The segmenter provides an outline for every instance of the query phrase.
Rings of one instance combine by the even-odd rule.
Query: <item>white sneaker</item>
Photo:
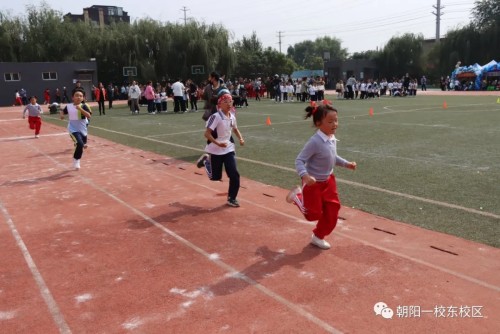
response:
[[[35,135],[35,138],[39,138],[39,135]]]
[[[297,194],[301,193],[302,191],[301,187],[299,186],[295,186],[295,187],[291,189],[289,193],[288,193],[286,197],[286,201],[289,203],[293,203],[295,198],[296,198]]]
[[[78,159],[74,159],[73,164],[74,169],[79,170],[80,168],[80,160]]]
[[[320,239],[313,234],[312,237],[311,241],[310,243],[322,249],[330,249],[331,247],[331,246],[326,240],[322,239]]]

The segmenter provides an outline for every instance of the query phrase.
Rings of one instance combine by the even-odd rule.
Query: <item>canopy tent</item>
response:
[[[500,73],[500,66],[495,60],[491,60],[490,62],[482,66],[476,63],[472,65],[466,66],[457,66],[450,76],[453,82],[456,80],[473,80],[474,84],[473,86],[475,90],[480,90],[482,85],[482,81],[484,77],[491,75],[500,76],[495,73]]]
[[[483,72],[482,70],[483,76],[500,76],[500,64],[498,64],[494,59],[487,64],[483,66]]]

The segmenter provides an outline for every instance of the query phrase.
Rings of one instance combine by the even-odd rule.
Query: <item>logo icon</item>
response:
[[[387,304],[383,302],[377,302],[374,306],[373,310],[374,310],[376,316],[381,315],[383,318],[388,319],[392,319],[392,318],[394,314],[393,310],[387,306]]]

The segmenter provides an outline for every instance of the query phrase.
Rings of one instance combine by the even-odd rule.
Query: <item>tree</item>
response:
[[[422,68],[421,64],[422,58],[422,50],[423,34],[416,35],[411,33],[407,33],[400,37],[392,37],[384,47],[376,59],[376,62],[380,70],[380,75],[384,77],[401,76],[408,72],[411,76],[419,76],[422,72]]]
[[[380,51],[374,50],[367,50],[369,51],[360,52],[356,52],[352,54],[349,58],[350,59],[355,59],[353,60],[360,59],[374,60],[377,59],[380,55]]]
[[[475,0],[475,5],[472,11],[474,22],[474,26],[479,30],[484,30],[489,28],[493,26],[500,27],[500,0]]]
[[[314,41],[307,40],[296,44],[294,46],[290,46],[287,50],[287,55],[293,59],[301,68],[308,69],[323,69],[323,61],[325,53],[329,53],[330,59],[346,60],[347,54],[347,49],[341,48],[341,43],[339,39],[326,36],[324,37],[318,38]]]
[[[9,19],[7,14],[0,12],[0,61],[20,61],[22,57],[22,51],[23,25],[20,19],[18,18]]]
[[[281,75],[282,74],[291,74],[296,69],[296,65],[291,58],[287,57],[282,53],[269,47],[263,51],[263,55],[265,63],[263,71],[264,76],[271,76],[275,74]]]

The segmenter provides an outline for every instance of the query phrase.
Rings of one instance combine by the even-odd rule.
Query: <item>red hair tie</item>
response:
[[[323,105],[330,105],[331,107],[332,103],[332,102],[328,100],[324,99],[323,101]]]
[[[311,101],[310,104],[311,107],[313,107],[312,113],[310,114],[314,115],[317,110],[317,106],[315,102],[316,101]]]

